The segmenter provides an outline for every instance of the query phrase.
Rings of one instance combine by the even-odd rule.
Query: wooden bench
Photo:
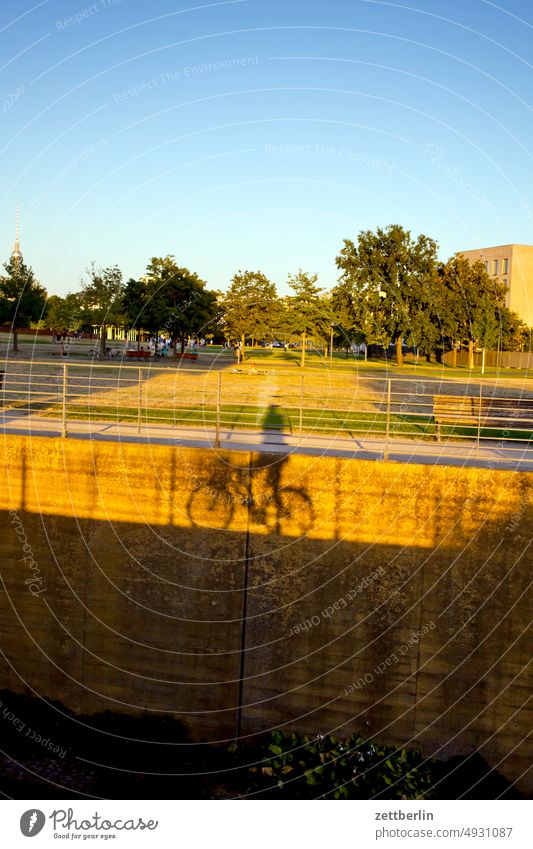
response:
[[[149,359],[152,353],[148,350],[144,350],[138,349],[140,350],[127,350],[126,353],[127,358],[132,359]]]
[[[185,352],[183,353],[178,353],[175,357],[175,359],[183,359],[187,360],[196,361],[198,360],[198,355],[197,353],[189,352]]]
[[[433,415],[436,426],[436,437],[439,442],[441,438],[441,425],[445,424],[460,428],[465,428],[471,431],[475,429],[476,436],[478,428],[495,428],[505,430],[516,430],[533,431],[533,399],[521,398],[501,398],[470,396],[436,395],[433,399]]]

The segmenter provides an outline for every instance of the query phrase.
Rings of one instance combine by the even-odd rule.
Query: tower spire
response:
[[[15,240],[11,258],[17,262],[22,260],[22,254],[20,249],[19,234],[19,207],[17,203],[16,216],[16,229]]]

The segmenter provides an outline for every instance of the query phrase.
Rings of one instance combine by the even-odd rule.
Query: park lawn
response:
[[[315,410],[306,408],[302,418],[302,432],[311,433],[327,432],[350,436],[355,435],[386,436],[386,414],[377,412],[368,413],[337,410]],[[299,432],[299,410],[295,408],[265,407],[235,404],[222,406],[220,413],[220,427],[224,429],[269,430],[281,433],[295,434]],[[216,410],[215,406],[199,404],[172,408],[142,408],[140,419],[141,425],[158,424],[187,427],[209,426],[214,427],[216,423]],[[67,420],[99,420],[138,423],[139,412],[137,407],[80,404],[69,404]],[[390,436],[435,437],[435,425],[430,417],[390,414]],[[40,412],[47,417],[60,418],[62,414],[61,404],[53,404]]]
[[[466,366],[453,367],[436,363],[406,361],[402,367],[397,367],[393,358],[365,359],[351,355],[346,359],[344,352],[334,352],[332,360],[320,351],[307,351],[305,369],[300,369],[301,351],[292,349],[285,351],[281,349],[247,348],[243,371],[255,364],[262,368],[273,368],[281,371],[290,370],[296,376],[302,374],[308,375],[321,373],[325,375],[337,374],[341,376],[356,375],[360,378],[368,377],[388,379],[396,379],[461,380],[503,380],[522,381],[527,386],[532,377],[527,369],[506,369],[486,368],[483,377],[479,366],[471,370]],[[203,369],[212,369],[215,361],[224,370],[236,367],[236,361],[231,351],[220,346],[208,346],[198,350],[199,358],[196,364],[187,367],[200,374]],[[156,369],[162,368],[183,370],[183,363],[171,357],[160,362],[132,363],[118,359],[109,363],[110,367]],[[83,364],[77,360],[77,354],[85,361],[87,349],[98,345],[95,341],[79,340],[72,345],[71,355],[74,368]],[[30,346],[28,354],[31,361],[31,349],[35,343],[53,345],[48,337],[32,337],[28,339],[19,335],[19,342]],[[55,358],[34,363],[32,367],[53,365]],[[101,370],[103,364],[89,362],[96,366]],[[125,343],[117,342],[115,346],[119,348]],[[68,358],[60,362],[70,363]],[[4,341],[0,334],[0,344]]]
[[[321,410],[305,409],[302,420],[302,433],[325,433],[337,435],[382,438],[386,438],[386,413],[369,413],[338,410]],[[222,406],[220,414],[220,428],[226,430],[268,430],[281,434],[299,434],[299,412],[298,408],[263,407],[237,404]],[[169,425],[177,427],[216,427],[216,409],[212,406],[202,404],[172,408],[141,409],[140,423],[144,426],[155,425]],[[69,406],[67,420],[90,420],[135,423],[139,422],[139,412],[137,407],[115,407],[104,405],[77,404]],[[432,416],[390,414],[389,437],[436,440],[436,428]],[[502,440],[506,443],[513,442],[524,445],[533,441],[533,431],[513,430],[511,434],[502,428],[481,428],[480,441],[493,441]],[[441,435],[444,440],[476,440],[478,435],[476,426],[455,426],[442,424]],[[61,405],[54,405],[40,411],[45,417],[61,418],[62,410]]]

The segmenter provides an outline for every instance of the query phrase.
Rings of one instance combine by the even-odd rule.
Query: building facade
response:
[[[505,285],[507,294],[505,304],[508,308],[518,313],[523,322],[529,327],[533,327],[533,246],[513,244],[498,246],[458,252],[472,263],[478,260],[484,262],[486,270],[491,276],[496,277]]]

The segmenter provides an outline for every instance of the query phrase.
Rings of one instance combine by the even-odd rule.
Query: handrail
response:
[[[419,376],[378,376],[357,372],[345,373],[270,369],[260,374],[210,368],[196,367],[168,369],[168,362],[77,362],[67,359],[52,363],[48,360],[17,360],[1,365],[0,411],[3,415],[4,427],[36,427],[36,434],[45,421],[65,437],[76,421],[84,423],[85,431],[101,429],[103,423],[136,427],[139,434],[145,428],[200,428],[215,435],[215,444],[219,445],[223,434],[238,432],[290,435],[301,443],[304,435],[383,442],[383,456],[417,445],[419,449],[441,451],[444,442],[436,443],[441,435],[451,451],[463,451],[465,446],[495,446],[503,457],[513,458],[533,446],[533,382],[530,386],[494,386],[494,378],[470,380],[467,388],[454,379],[423,379]],[[452,412],[439,417],[438,397]],[[461,409],[472,402],[472,410]]]

